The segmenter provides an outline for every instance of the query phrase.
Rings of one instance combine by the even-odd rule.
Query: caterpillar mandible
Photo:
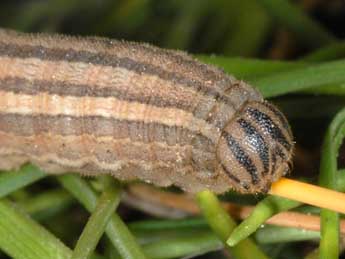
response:
[[[149,45],[94,37],[77,37],[42,34],[28,34],[7,30],[0,30],[0,169],[8,170],[30,162],[49,173],[77,172],[84,175],[110,174],[121,180],[139,179],[160,186],[175,185],[188,192],[196,192],[207,188],[219,194],[231,189],[243,193],[267,192],[272,183],[288,172],[293,150],[293,137],[287,120],[277,108],[265,101],[259,92],[244,82],[237,80],[214,66],[203,64],[183,52],[163,49]]]

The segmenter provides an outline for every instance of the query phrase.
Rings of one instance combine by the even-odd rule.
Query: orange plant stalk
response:
[[[298,181],[285,178],[281,178],[280,180],[272,184],[269,194],[279,196],[298,201],[315,206],[335,211],[341,213],[345,214],[345,193],[343,193],[314,185]]]

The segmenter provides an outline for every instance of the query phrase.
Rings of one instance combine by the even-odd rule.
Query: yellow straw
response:
[[[285,178],[281,178],[280,180],[272,184],[269,194],[275,195],[298,201],[315,206],[328,209],[345,214],[345,193],[343,193],[310,184],[289,179]]]

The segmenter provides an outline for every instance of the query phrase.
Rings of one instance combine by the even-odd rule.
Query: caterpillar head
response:
[[[226,174],[235,190],[244,193],[252,193],[267,192],[273,182],[290,171],[291,160],[293,149],[293,137],[288,122],[282,113],[275,107],[267,102],[250,102],[245,105],[229,123],[225,127],[222,132],[217,149],[217,157],[221,172]]]

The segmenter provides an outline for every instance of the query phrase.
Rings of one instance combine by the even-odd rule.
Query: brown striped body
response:
[[[221,193],[231,189],[241,192],[252,193],[266,191],[271,183],[287,172],[292,150],[292,138],[289,126],[281,113],[262,99],[258,92],[243,82],[238,81],[215,67],[203,64],[181,52],[160,49],[146,44],[131,43],[100,38],[81,38],[40,34],[26,34],[0,29],[0,169],[12,169],[28,161],[51,173],[74,171],[86,175],[111,174],[122,180],[140,179],[161,186],[176,185],[189,192],[195,192],[206,188]]]

